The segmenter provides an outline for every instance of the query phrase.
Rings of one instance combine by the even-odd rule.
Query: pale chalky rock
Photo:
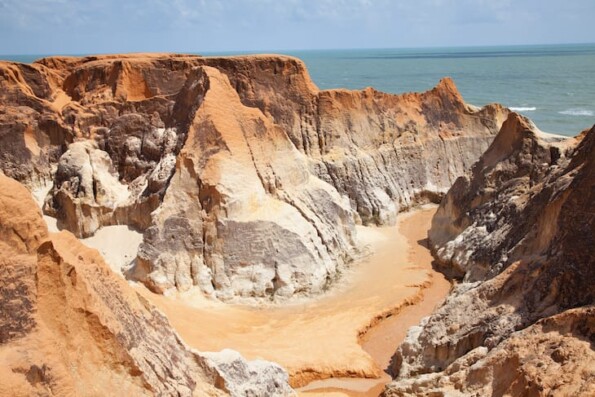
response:
[[[227,392],[233,397],[249,397],[268,396],[275,397],[296,396],[297,394],[290,388],[288,374],[278,365],[262,360],[247,361],[237,352],[229,349],[225,349],[220,352],[204,352],[200,355],[205,358],[206,365],[216,371],[219,375],[216,379],[216,383],[221,385],[221,388]]]

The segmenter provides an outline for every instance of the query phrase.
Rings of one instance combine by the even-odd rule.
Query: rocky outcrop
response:
[[[256,395],[291,395],[286,373],[277,365],[263,361],[247,362],[237,354],[226,351],[205,356],[190,350],[172,329],[166,318],[139,295],[123,280],[112,273],[97,251],[85,247],[69,231],[49,235],[41,215],[27,188],[0,173],[0,346],[0,362],[0,395],[26,396],[37,395],[91,396],[108,394],[181,396]]]
[[[453,362],[441,372],[433,372],[409,378],[404,378],[389,385],[383,395],[388,396],[505,396],[592,396],[595,392],[595,374],[593,370],[595,355],[592,347],[595,330],[594,318],[595,314],[593,307],[569,310],[541,320],[527,328],[514,333],[500,344],[491,350],[486,347],[478,347],[470,351]]]
[[[494,104],[479,109],[466,105],[451,79],[445,78],[433,90],[419,94],[390,95],[370,88],[360,91],[335,90],[319,91],[311,82],[303,64],[295,59],[283,58],[267,62],[262,61],[251,66],[233,59],[209,59],[204,61],[225,73],[245,105],[258,108],[266,116],[283,129],[295,147],[307,156],[311,172],[337,189],[339,193],[347,196],[361,221],[366,224],[391,224],[398,210],[410,207],[420,201],[437,200],[452,184],[457,177],[465,172],[486,149],[508,114],[508,110]]]
[[[287,372],[278,365],[262,360],[246,361],[238,352],[228,349],[224,349],[223,351],[215,353],[201,353],[201,356],[205,358],[205,362],[208,367],[213,369],[215,376],[215,380],[214,384],[220,387],[232,396],[296,396],[289,386],[289,378]]]
[[[178,156],[176,168],[161,207],[153,213],[153,224],[146,232],[133,275],[158,291],[171,286],[186,289],[198,282],[205,291],[220,290],[220,298],[230,291],[243,296],[290,296],[298,292],[319,292],[336,276],[338,266],[346,262],[355,245],[353,239],[353,216],[348,204],[333,188],[308,173],[306,161],[285,137],[282,130],[275,126],[258,111],[243,106],[226,77],[216,69],[206,67],[199,70],[209,89],[201,98],[202,102],[189,129],[186,144]]]
[[[68,145],[74,140],[74,135],[57,112],[63,94],[55,85],[60,78],[51,70],[39,65],[29,65],[0,62],[0,148],[0,169],[7,175],[24,182],[35,184],[51,179],[52,164],[55,164]]]
[[[489,391],[498,395],[592,395],[595,378],[593,348],[595,329],[593,318],[595,267],[595,127],[574,138],[563,138],[541,133],[525,118],[512,113],[493,142],[474,167],[471,175],[459,178],[443,200],[435,216],[429,233],[430,243],[438,263],[448,274],[462,279],[441,307],[418,327],[411,329],[406,340],[395,355],[393,369],[397,379],[387,387],[385,395],[447,395],[482,395]]]
[[[445,79],[433,90],[420,94],[389,95],[370,89],[359,91],[319,91],[311,81],[303,64],[297,59],[278,56],[203,58],[190,55],[141,55],[43,59],[31,65],[0,63],[7,89],[2,100],[7,118],[23,117],[27,128],[7,127],[2,133],[20,145],[0,159],[4,172],[32,186],[38,180],[53,179],[54,184],[44,207],[47,214],[58,217],[58,226],[86,238],[102,226],[124,224],[145,233],[136,266],[127,273],[159,293],[175,287],[182,290],[198,285],[205,292],[226,300],[234,297],[281,298],[324,291],[358,253],[354,224],[391,224],[398,211],[424,201],[437,201],[459,175],[463,174],[487,147],[509,111],[495,104],[479,109],[466,105],[450,79]],[[37,121],[41,118],[51,120],[53,136],[64,138],[57,147]]]

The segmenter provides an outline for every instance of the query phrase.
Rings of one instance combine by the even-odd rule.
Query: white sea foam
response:
[[[591,110],[576,108],[574,109],[570,109],[558,112],[559,114],[575,116],[594,116],[595,112]]]
[[[523,112],[534,111],[538,109],[535,107],[510,107],[510,110],[517,112]]]

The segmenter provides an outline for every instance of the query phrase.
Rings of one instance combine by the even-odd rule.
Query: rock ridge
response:
[[[394,357],[393,372],[397,379],[386,388],[385,395],[478,395],[494,393],[501,395],[592,395],[595,376],[593,347],[595,324],[592,320],[595,297],[595,255],[593,251],[595,231],[595,162],[595,127],[574,138],[565,138],[542,133],[528,119],[512,113],[490,147],[474,166],[471,173],[458,179],[443,200],[433,220],[429,238],[436,260],[446,273],[461,280],[442,306],[412,329]]]

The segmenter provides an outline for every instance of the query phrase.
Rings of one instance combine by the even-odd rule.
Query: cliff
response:
[[[490,147],[473,167],[472,174],[458,179],[443,200],[433,220],[429,238],[438,264],[445,272],[461,279],[443,305],[410,332],[405,342],[395,354],[393,369],[396,379],[385,391],[386,396],[444,394],[459,395],[561,395],[589,396],[595,393],[594,349],[595,329],[593,306],[595,299],[595,147],[595,127],[573,139],[542,134],[529,120],[512,113]]]
[[[111,271],[97,251],[85,247],[69,232],[49,233],[39,211],[28,190],[17,182],[0,173],[0,363],[0,395],[25,396],[37,395],[88,396],[101,394],[201,396],[238,395],[286,395],[291,394],[286,373],[278,365],[260,361],[248,362],[232,351],[203,354],[190,350],[172,329],[164,316],[133,290],[126,282]]]
[[[436,88],[423,94],[389,95],[370,89],[318,91],[300,60],[279,56],[261,56],[218,58],[160,54],[74,58],[46,58],[29,65],[0,62],[0,144],[0,166],[6,174],[32,187],[50,180],[53,184],[43,211],[58,218],[58,226],[80,237],[89,237],[104,225],[124,224],[145,233],[134,269],[125,269],[128,277],[142,281],[156,292],[199,286],[204,292],[225,299],[238,297],[279,298],[323,292],[360,252],[354,224],[392,224],[398,211],[428,200],[437,201],[459,175],[463,174],[487,147],[509,111],[493,104],[480,109],[466,105],[450,79],[442,80]]]

